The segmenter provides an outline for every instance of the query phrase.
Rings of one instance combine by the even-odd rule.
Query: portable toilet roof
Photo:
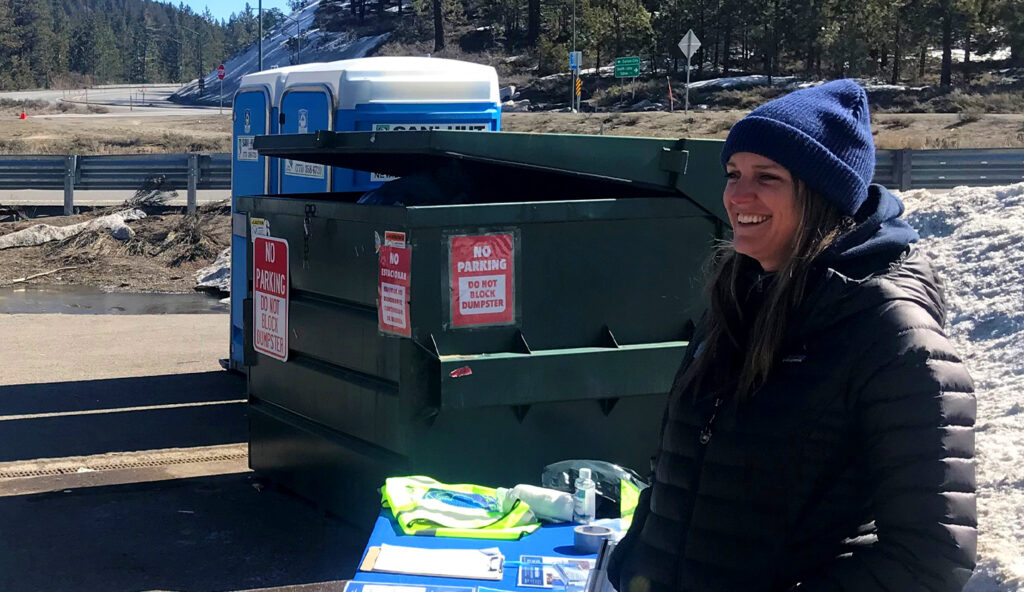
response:
[[[240,83],[239,90],[242,91],[256,87],[265,87],[270,89],[271,99],[271,103],[274,107],[279,106],[281,97],[285,89],[287,76],[291,73],[301,71],[321,64],[300,64],[296,65],[288,66],[248,74],[243,76]]]
[[[285,88],[316,84],[323,84],[330,88],[337,102],[336,109],[354,109],[356,105],[372,103],[461,103],[471,102],[499,104],[497,73],[493,67],[461,61],[426,57],[371,57],[305,65],[302,69],[285,69]]]

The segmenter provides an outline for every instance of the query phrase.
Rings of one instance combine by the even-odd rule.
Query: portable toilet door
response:
[[[287,87],[282,95],[278,134],[306,134],[321,130],[331,130],[333,123],[334,100],[330,89],[325,85],[304,85]],[[281,159],[279,166],[281,194],[326,192],[330,190],[331,178],[330,166],[286,159]]]
[[[243,301],[247,292],[246,279],[247,260],[246,255],[247,218],[245,212],[239,212],[236,203],[237,197],[264,194],[268,193],[270,186],[270,165],[267,158],[259,155],[252,146],[255,136],[272,133],[271,125],[273,110],[270,91],[264,84],[238,90],[233,100],[233,140],[232,177],[231,302],[230,312],[231,322],[229,351],[231,365],[236,368],[244,365],[244,338]]]

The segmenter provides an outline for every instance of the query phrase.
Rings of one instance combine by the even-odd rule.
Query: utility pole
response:
[[[263,53],[262,51],[263,47],[262,40],[263,36],[262,19],[262,0],[259,0],[258,5],[258,71],[263,71]]]

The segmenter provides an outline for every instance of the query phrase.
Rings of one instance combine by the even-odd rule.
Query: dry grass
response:
[[[9,123],[0,127],[0,154],[77,154],[81,155],[202,152],[227,152],[231,150],[230,127],[230,115],[193,117],[185,116],[157,117],[60,117],[36,116],[30,113],[29,118],[23,121],[12,115]]]
[[[732,125],[745,115],[747,111],[713,111],[691,110],[690,114],[661,112],[639,113],[508,113],[503,115],[502,125],[504,131],[523,132],[592,134],[680,138],[684,137],[724,139]],[[936,149],[971,148],[1024,147],[1024,115],[988,114],[975,119],[970,115],[946,114],[876,114],[873,123],[876,146],[885,149]]]

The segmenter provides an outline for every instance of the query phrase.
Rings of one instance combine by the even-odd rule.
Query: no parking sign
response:
[[[454,236],[450,238],[450,253],[451,327],[463,327],[509,324],[514,322],[514,238],[512,233]]]
[[[288,318],[289,286],[288,243],[284,239],[268,237],[256,237],[253,248],[253,346],[256,351],[281,361],[288,361]]]

